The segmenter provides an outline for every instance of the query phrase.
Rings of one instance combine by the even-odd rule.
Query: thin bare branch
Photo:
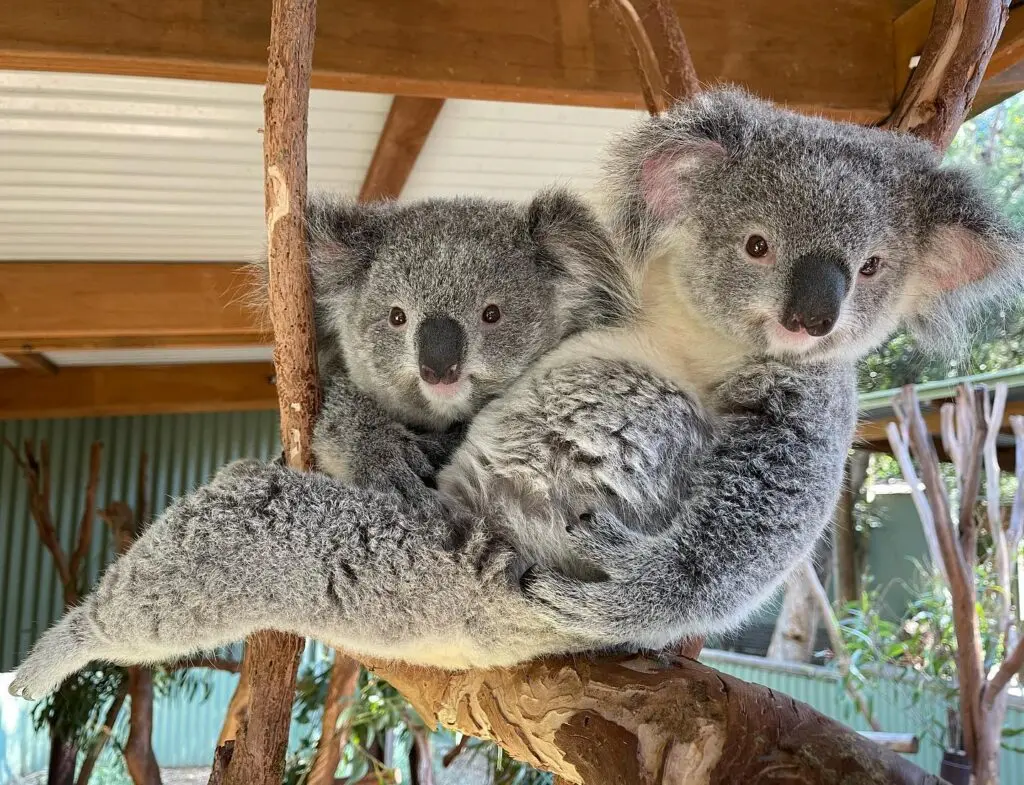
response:
[[[960,712],[963,724],[966,751],[973,761],[978,750],[978,730],[983,728],[981,699],[984,682],[983,656],[975,606],[976,600],[973,576],[955,537],[947,492],[940,470],[939,461],[922,415],[915,388],[908,384],[894,402],[894,408],[909,437],[909,443],[920,466],[925,483],[925,492],[934,515],[935,530],[952,597],[954,626],[957,644],[957,658],[960,683]],[[975,410],[975,398],[971,395],[965,397],[970,406],[968,413]],[[965,475],[965,485],[970,484],[970,477]]]
[[[90,779],[99,757],[113,733],[113,729],[119,716],[128,693],[128,680],[124,679],[110,706],[107,711],[97,737],[93,740],[79,770],[76,781],[76,785],[88,785]]]
[[[62,585],[65,606],[72,606],[78,598],[76,582],[73,578],[66,553],[61,545],[53,519],[49,492],[50,480],[49,448],[44,440],[41,444],[39,459],[35,454],[34,446],[30,440],[24,440],[23,457],[18,462],[23,472],[28,488],[28,498],[30,514],[34,521],[41,541],[53,558],[57,573]],[[14,448],[8,441],[9,448]]]
[[[457,744],[452,748],[446,752],[442,759],[442,768],[449,768],[454,762],[466,749],[469,741],[472,737],[464,733]]]
[[[985,427],[984,408],[985,388],[973,388],[967,384],[958,388],[956,405],[959,424],[959,436],[963,457],[963,479],[960,498],[959,533],[960,547],[967,570],[967,574],[972,588],[974,583],[974,567],[977,562],[977,530],[976,507],[981,484],[981,476]]]
[[[944,450],[949,457],[954,468],[958,492],[962,489],[963,481],[963,461],[961,445],[956,430],[956,409],[955,404],[946,403],[940,407],[941,435]]]
[[[891,422],[886,425],[886,431],[892,451],[901,469],[902,474],[910,489],[911,496],[922,524],[922,529],[933,566],[948,583],[945,565],[938,539],[934,518],[928,501],[910,455],[906,428],[901,428],[895,423]]]
[[[985,702],[989,707],[994,703],[999,694],[1007,685],[1013,677],[1024,669],[1024,640],[1020,640],[1016,645],[989,680],[985,690]]]
[[[204,668],[222,672],[235,673],[239,673],[241,668],[241,663],[236,660],[211,656],[200,656],[177,661],[166,665],[160,666],[169,671],[177,671],[198,668]]]
[[[700,86],[678,16],[672,3],[667,0],[605,0],[613,12],[619,25],[631,42],[635,58],[634,63],[639,76],[646,107],[651,115],[657,115],[667,110],[673,102],[687,99],[700,92]]]
[[[1016,552],[1024,526],[1024,415],[1014,415],[1009,418],[1011,427],[1015,436],[1015,470],[1017,485],[1011,509],[1009,525],[1007,531],[1008,546],[1011,552]]]
[[[89,463],[89,471],[85,494],[84,506],[78,528],[76,545],[69,562],[69,572],[71,577],[77,584],[80,580],[80,575],[83,564],[87,558],[92,544],[93,528],[96,509],[96,497],[100,475],[102,451],[102,442],[96,441],[90,446]]]
[[[879,732],[883,729],[872,711],[868,702],[863,695],[847,677],[850,669],[850,658],[847,647],[843,639],[839,622],[827,593],[819,578],[811,562],[807,560],[798,569],[802,578],[806,583],[815,599],[824,622],[831,646],[837,660],[840,674],[844,679],[846,690],[855,703],[859,712],[869,724],[873,731]]]

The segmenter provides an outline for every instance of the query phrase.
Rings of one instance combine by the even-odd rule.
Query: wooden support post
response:
[[[288,465],[301,471],[310,468],[312,462],[311,437],[319,403],[312,293],[305,236],[308,106],[316,20],[316,0],[273,0],[267,81],[264,99],[264,148],[266,216],[268,237],[269,303],[275,338],[274,356],[281,423],[281,439]],[[242,677],[251,687],[248,715],[239,733],[224,780],[226,785],[278,785],[282,780],[298,663],[304,639],[279,633],[259,633],[248,639]]]

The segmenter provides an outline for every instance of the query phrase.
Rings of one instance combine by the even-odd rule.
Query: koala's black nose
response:
[[[819,337],[828,334],[834,327],[839,315],[842,304],[850,286],[850,275],[840,258],[826,254],[808,254],[797,259],[792,269],[788,298],[780,319],[781,324],[789,331],[798,332],[804,328],[809,335]]]
[[[429,316],[418,326],[417,333],[418,358],[421,378],[430,385],[451,384],[458,380],[464,347],[464,333],[462,327],[455,321],[447,317]]]

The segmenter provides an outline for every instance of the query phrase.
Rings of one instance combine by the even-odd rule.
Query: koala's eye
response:
[[[759,235],[755,234],[750,236],[747,240],[745,248],[747,254],[753,258],[762,258],[767,255],[770,249],[767,240]]]
[[[405,325],[407,320],[405,312],[400,307],[393,307],[389,314],[389,323],[394,327],[400,327]]]
[[[493,324],[498,322],[501,318],[502,314],[498,306],[494,304],[489,304],[484,309],[481,317],[484,322],[488,324]]]
[[[880,258],[876,256],[872,256],[860,267],[859,272],[860,275],[866,277],[871,277],[877,273],[880,267],[881,262]]]

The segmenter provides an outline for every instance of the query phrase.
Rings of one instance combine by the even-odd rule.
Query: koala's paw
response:
[[[541,605],[543,611],[559,628],[606,643],[613,643],[616,635],[626,639],[645,623],[632,601],[648,576],[642,563],[652,541],[651,537],[631,529],[611,515],[584,513],[568,530],[572,568],[537,564],[525,571],[520,580],[520,588],[526,598]]]
[[[74,610],[57,625],[46,632],[37,643],[30,654],[18,669],[9,687],[10,694],[29,700],[37,700],[53,692],[71,675],[87,665],[92,658],[85,645],[73,631]]]
[[[374,439],[372,443],[358,446],[348,458],[348,468],[352,481],[356,486],[399,495],[405,500],[412,503],[420,503],[430,498],[431,492],[426,482],[434,476],[435,468],[427,455],[421,448],[414,437],[406,433],[401,433],[391,440]]]

